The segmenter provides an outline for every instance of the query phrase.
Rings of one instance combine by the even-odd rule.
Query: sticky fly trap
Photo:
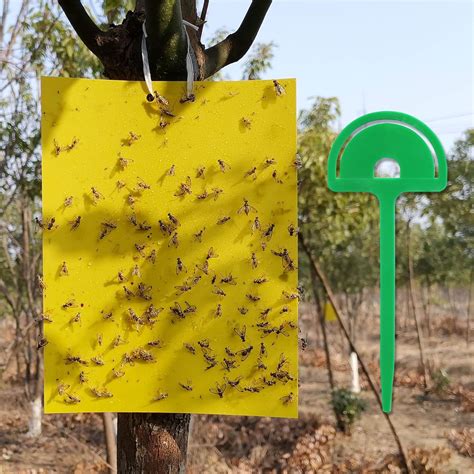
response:
[[[161,412],[296,417],[298,400],[297,257],[296,136],[295,81],[195,82],[195,101],[181,101],[186,85],[178,82],[153,82],[157,100],[147,102],[144,84],[135,82],[43,78],[42,84],[43,218],[36,225],[43,234],[44,256],[44,307],[49,323],[44,325],[45,377],[45,411],[49,413],[78,412]]]
[[[395,360],[395,303],[396,299],[395,274],[395,217],[396,201],[401,194],[407,192],[441,192],[447,185],[447,165],[445,153],[439,140],[432,130],[416,118],[400,112],[376,112],[360,117],[344,128],[332,146],[328,162],[328,185],[331,190],[338,192],[369,192],[377,197],[380,207],[380,358],[382,402],[384,412],[390,412],[392,407],[392,396]],[[379,165],[390,162],[397,173],[392,176],[378,176]]]

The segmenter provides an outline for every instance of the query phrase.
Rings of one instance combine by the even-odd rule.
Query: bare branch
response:
[[[99,57],[101,52],[101,40],[105,34],[92,20],[84,8],[80,0],[58,0],[59,4],[66,15],[72,26],[86,46],[92,53]]]
[[[209,48],[204,52],[205,56],[205,61],[203,74],[204,78],[208,77],[214,74],[224,67],[242,58],[250,48],[262,24],[268,10],[273,0],[253,0],[242,23],[237,31],[229,36],[221,42]]]
[[[200,17],[200,23],[198,33],[198,38],[201,39],[205,22],[206,22],[207,13],[209,5],[209,0],[204,0],[204,1]]]

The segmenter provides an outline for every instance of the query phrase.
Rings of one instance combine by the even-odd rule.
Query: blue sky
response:
[[[342,127],[364,112],[392,109],[409,113],[427,122],[439,136],[447,150],[466,128],[473,126],[473,7],[471,1],[399,1],[275,0],[256,40],[262,42],[274,41],[277,45],[272,69],[265,78],[297,77],[298,83],[298,107],[309,106],[311,96],[337,96],[342,102]],[[249,0],[211,0],[205,37],[209,38],[216,29],[223,27],[230,31],[237,28],[249,4]],[[233,79],[240,79],[241,73],[239,64],[226,68],[226,73]]]

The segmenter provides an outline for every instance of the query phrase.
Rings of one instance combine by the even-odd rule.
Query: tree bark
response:
[[[117,443],[115,433],[113,415],[110,413],[103,413],[102,415],[103,421],[104,435],[106,447],[107,461],[109,465],[109,472],[113,474],[117,472]]]
[[[176,474],[185,472],[188,435],[190,420],[190,414],[151,414],[123,413],[118,416],[118,474],[128,474],[145,473],[156,474],[163,473]]]

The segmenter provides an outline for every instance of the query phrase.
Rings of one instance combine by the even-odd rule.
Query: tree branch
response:
[[[159,77],[163,80],[170,79],[175,80],[184,79],[186,76],[186,69],[185,65],[187,48],[186,37],[182,22],[183,18],[180,0],[145,0],[146,30],[148,35],[147,42],[149,60],[152,77]]]
[[[91,52],[100,58],[101,49],[101,40],[105,34],[92,20],[84,8],[80,0],[57,0],[72,26],[86,46]]]
[[[247,52],[254,41],[269,8],[273,0],[253,0],[243,21],[239,28],[235,33],[231,34],[223,41],[205,50],[204,78],[211,76],[226,66],[241,59]]]

